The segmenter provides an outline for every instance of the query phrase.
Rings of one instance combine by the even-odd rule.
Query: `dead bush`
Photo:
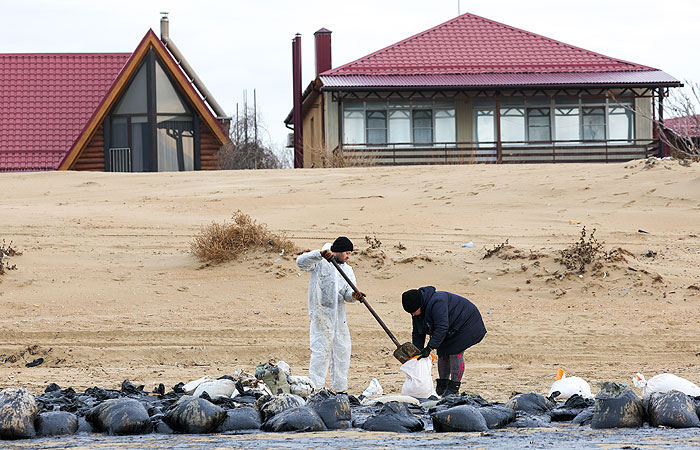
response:
[[[560,258],[555,258],[555,262],[559,262],[568,269],[577,273],[581,273],[585,272],[585,267],[599,257],[605,255],[602,244],[598,242],[594,236],[595,229],[587,236],[585,225],[581,232],[581,236],[577,242],[571,246],[565,249],[560,251]]]
[[[262,249],[290,254],[296,250],[296,246],[288,239],[284,233],[279,234],[269,231],[264,224],[259,224],[249,216],[237,210],[232,217],[232,222],[213,223],[203,228],[191,244],[191,249],[194,255],[198,257],[200,261],[210,263],[220,263],[234,259],[249,250]]]
[[[375,236],[371,237],[369,236],[365,236],[365,242],[369,245],[371,249],[378,249],[380,248],[382,244],[380,240]]]
[[[6,244],[4,238],[0,247],[0,275],[4,274],[8,270],[16,270],[16,265],[11,265],[6,262],[7,257],[19,256],[23,253],[12,247],[12,241],[8,244]]]
[[[504,242],[495,246],[491,249],[487,249],[482,259],[486,259],[498,254],[498,253],[504,249],[513,247],[508,244],[509,240],[507,238]]]

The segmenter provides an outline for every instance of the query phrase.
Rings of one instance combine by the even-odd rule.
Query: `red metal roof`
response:
[[[696,138],[700,137],[700,114],[694,115],[664,119],[664,125],[666,128],[671,130],[679,136],[687,138]]]
[[[0,171],[28,171],[56,169],[117,77],[131,53],[105,53],[67,54],[0,54]]]
[[[483,88],[508,86],[512,87],[539,86],[576,86],[581,85],[592,86],[597,85],[614,86],[681,85],[676,79],[662,71],[655,70],[651,71],[593,73],[557,73],[535,74],[488,74],[420,75],[324,75],[320,77],[325,90],[330,90],[360,88],[415,88],[428,86],[439,88]]]
[[[471,14],[467,13],[357,60],[323,73],[326,77],[345,75],[417,75],[488,74],[597,73],[610,72],[653,71],[657,69],[609,57]]]

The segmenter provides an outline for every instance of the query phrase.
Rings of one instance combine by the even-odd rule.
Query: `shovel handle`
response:
[[[360,302],[364,304],[380,325],[388,335],[396,346],[397,348],[400,347],[400,344],[393,334],[374,310],[368,302],[364,296],[363,296]],[[359,294],[360,292],[354,284],[344,272],[335,260],[336,259],[332,259],[328,261],[331,262],[345,280],[354,291]]]

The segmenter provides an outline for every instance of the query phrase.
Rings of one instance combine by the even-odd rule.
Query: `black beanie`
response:
[[[421,306],[422,295],[420,291],[416,289],[405,291],[402,295],[402,301],[403,309],[407,312],[411,314],[418,310]]]
[[[333,252],[338,252],[353,251],[353,245],[351,241],[346,237],[340,235],[333,243],[330,250]]]

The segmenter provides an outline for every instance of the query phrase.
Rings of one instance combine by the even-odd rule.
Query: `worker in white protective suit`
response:
[[[309,369],[310,378],[316,389],[324,388],[330,364],[330,388],[337,393],[346,392],[348,388],[348,376],[351,352],[351,341],[347,322],[344,302],[351,302],[361,299],[365,294],[354,292],[330,261],[334,259],[354,285],[356,279],[353,270],[347,263],[353,250],[353,243],[346,237],[340,236],[332,244],[327,244],[320,250],[313,250],[298,256],[297,265],[303,270],[311,272],[308,290],[308,304],[310,320],[310,343],[311,355]]]

